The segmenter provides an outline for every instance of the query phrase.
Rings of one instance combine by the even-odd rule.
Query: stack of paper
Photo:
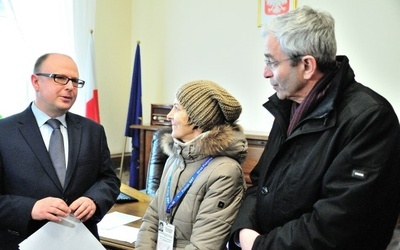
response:
[[[126,224],[141,219],[141,217],[126,214],[118,212],[113,212],[108,214],[103,218],[101,222],[98,223],[98,229],[100,237],[102,237],[122,241],[132,243],[136,241],[139,229],[130,226],[126,226]]]

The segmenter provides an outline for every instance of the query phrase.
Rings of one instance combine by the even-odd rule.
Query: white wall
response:
[[[96,18],[94,33],[94,40],[96,67],[96,71],[99,95],[100,121],[105,128],[108,142],[111,153],[121,153],[123,149],[125,126],[127,116],[132,69],[132,51],[136,43],[132,38],[132,0],[96,0]]]
[[[127,54],[120,53],[122,58],[120,67],[109,69],[107,62],[101,62],[103,70],[109,72],[103,76],[122,75],[117,84],[121,87],[111,89],[107,96],[102,96],[102,91],[99,85],[102,122],[106,126],[111,152],[116,153],[121,152],[132,70],[133,56],[137,40],[141,41],[143,107],[144,123],[150,123],[150,103],[172,103],[174,94],[178,87],[189,81],[202,78],[213,80],[227,89],[241,102],[244,109],[239,121],[247,131],[268,133],[273,120],[266,110],[261,106],[273,92],[267,80],[263,78],[263,43],[257,25],[257,0],[170,0],[166,1],[150,0],[132,0],[132,24],[125,24],[132,30],[126,30],[129,35],[124,34],[122,39],[128,39],[131,47],[123,51]],[[337,0],[333,1],[309,0],[298,0],[298,6],[305,5],[329,11],[336,20],[336,28],[338,44],[338,53],[347,55],[356,75],[356,79],[386,97],[393,105],[397,113],[400,114],[400,79],[400,0],[375,1],[371,0],[357,1]],[[103,9],[108,5],[118,5],[120,1],[101,0],[97,3],[103,3]],[[112,93],[119,100],[117,105],[107,98]],[[97,60],[110,60],[109,56],[103,56]],[[95,50],[99,53],[110,54],[110,51]],[[106,113],[105,108],[114,112]],[[96,22],[97,29],[101,29]],[[120,48],[113,48],[118,52]],[[96,16],[97,20],[102,17]]]
[[[267,113],[261,106],[268,96],[273,93],[267,82],[262,78],[263,62],[263,45],[257,25],[257,1],[215,1],[211,0],[193,1],[182,0],[162,1],[134,1],[133,26],[133,38],[141,41],[143,94],[143,102],[144,108],[149,108],[151,103],[172,103],[177,89],[186,82],[198,79],[208,79],[217,82],[233,94],[242,103],[243,111],[239,122],[248,130],[254,130],[266,132],[268,123],[271,119],[266,117]],[[148,122],[150,110],[144,110],[144,120]],[[155,93],[150,89],[157,83],[161,88]],[[142,10],[146,10],[145,19],[138,15]],[[158,21],[154,26],[149,23]]]
[[[336,30],[338,45],[338,54],[343,54],[348,56],[352,67],[356,75],[356,80],[373,89],[388,99],[394,107],[399,117],[400,113],[400,0],[395,0],[373,1],[374,0],[354,1],[336,0],[335,2],[331,1],[308,0],[304,1],[300,1],[300,3],[305,3],[313,7],[327,10],[332,14],[336,21]]]

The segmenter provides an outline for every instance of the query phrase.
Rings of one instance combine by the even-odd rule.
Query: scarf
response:
[[[289,126],[287,132],[287,137],[292,133],[294,129],[303,118],[312,110],[316,107],[325,96],[329,88],[331,81],[337,70],[338,64],[331,72],[327,74],[318,81],[304,100],[301,104],[296,104],[298,103],[293,102],[291,110],[291,116]]]

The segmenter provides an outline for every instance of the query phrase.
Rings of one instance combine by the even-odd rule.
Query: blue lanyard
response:
[[[172,207],[173,207],[179,202],[182,197],[187,191],[194,181],[214,157],[213,156],[209,156],[206,160],[198,169],[189,180],[178,193],[171,202],[170,191],[171,181],[173,173],[173,170],[171,173],[168,180],[166,198],[166,212],[169,214],[171,211]]]

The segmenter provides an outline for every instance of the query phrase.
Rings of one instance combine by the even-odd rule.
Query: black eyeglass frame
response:
[[[48,77],[49,78],[53,78],[54,82],[55,82],[62,85],[67,85],[70,80],[75,88],[81,88],[84,86],[85,82],[86,81],[76,78],[70,78],[64,75],[60,74],[55,74],[49,73],[51,74],[43,73],[35,73],[35,75],[40,76]]]

